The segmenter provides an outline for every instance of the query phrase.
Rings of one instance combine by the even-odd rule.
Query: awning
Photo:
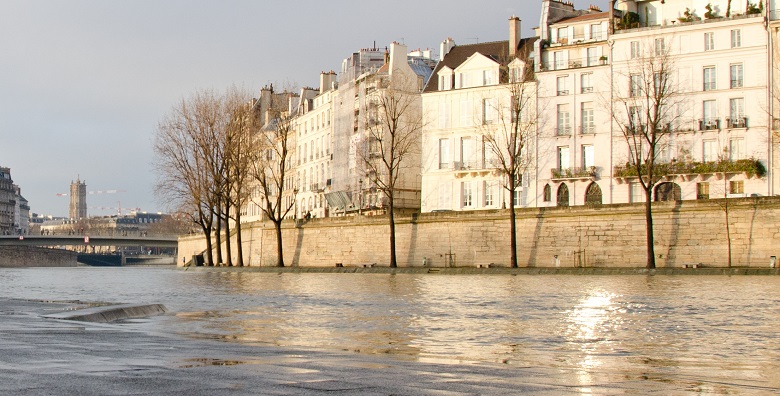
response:
[[[338,208],[342,210],[346,208],[351,205],[350,193],[343,191],[334,192],[326,193],[325,196],[329,206],[332,208]]]

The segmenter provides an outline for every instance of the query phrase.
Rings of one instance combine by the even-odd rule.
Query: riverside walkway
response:
[[[79,302],[45,302],[0,298],[0,394],[30,395],[47,394],[114,395],[256,395],[475,395],[533,394],[538,395],[582,394],[672,394],[692,392],[702,383],[694,380],[658,381],[646,377],[628,378],[623,375],[593,372],[583,376],[581,372],[539,367],[517,367],[510,364],[490,364],[471,362],[419,362],[388,355],[371,355],[337,351],[307,350],[273,346],[260,346],[232,342],[189,338],[175,334],[175,330],[151,332],[143,330],[142,321],[155,318],[103,323],[55,319],[87,305]]]

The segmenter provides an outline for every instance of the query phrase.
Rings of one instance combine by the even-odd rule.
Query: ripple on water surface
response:
[[[704,379],[723,384],[759,384],[770,389],[780,388],[780,376],[769,375],[780,371],[779,336],[780,277],[738,276],[532,276],[480,275],[458,276],[414,274],[277,274],[248,272],[186,271],[164,268],[58,268],[50,269],[0,269],[0,296],[12,298],[150,303],[163,303],[173,314],[141,323],[149,329],[198,337],[267,344],[332,349],[382,354],[436,362],[487,362],[559,368],[576,372],[582,384],[602,376],[700,382]]]

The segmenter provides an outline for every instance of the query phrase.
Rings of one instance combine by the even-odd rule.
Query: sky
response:
[[[158,122],[182,99],[201,89],[224,90],[234,85],[256,93],[266,84],[318,87],[320,71],[339,70],[342,60],[361,48],[384,47],[395,41],[406,44],[410,50],[430,48],[438,53],[439,43],[450,36],[458,45],[508,39],[508,18],[516,14],[522,21],[523,37],[534,35],[532,28],[538,26],[542,0],[492,0],[483,3],[471,0],[421,1],[397,0],[388,2],[337,0],[324,1],[188,0],[0,0],[0,166],[11,167],[11,175],[35,214],[68,216],[68,196],[70,183],[78,178],[87,183],[89,215],[107,215],[130,211],[163,212],[171,209],[155,195],[152,144]],[[606,10],[607,0],[574,0],[578,10],[595,4]]]

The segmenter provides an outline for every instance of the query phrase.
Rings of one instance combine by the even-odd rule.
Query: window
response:
[[[595,133],[594,111],[592,102],[583,102],[581,105],[581,120],[582,124],[581,133],[584,134],[588,134]]]
[[[483,85],[486,86],[495,84],[495,72],[492,70],[484,70],[483,73]]]
[[[739,180],[741,181],[730,181],[729,184],[729,193],[733,195],[734,194],[744,194],[744,181]]]
[[[516,206],[514,207],[518,208],[522,206],[523,200],[523,191],[518,188],[518,189],[514,191],[514,194],[512,194],[512,203]]]
[[[730,67],[730,88],[738,88],[743,87],[743,64],[731,64]]]
[[[439,139],[439,169],[448,169],[451,161],[450,150],[450,144],[449,139]]]
[[[544,188],[543,189],[543,202],[551,202],[551,187],[549,184],[545,184]]]
[[[590,27],[591,39],[594,40],[603,40],[604,38],[602,32],[602,26],[599,24],[592,24]]]
[[[568,95],[569,93],[567,86],[567,82],[568,76],[561,76],[557,77],[557,96]]]
[[[495,190],[495,182],[489,181],[484,181],[484,206],[494,206],[495,204],[494,198]]]
[[[569,109],[569,105],[565,104],[562,104],[557,106],[557,121],[556,136],[566,136],[571,135],[570,114]]]
[[[462,207],[466,208],[467,207],[473,207],[473,195],[472,182],[462,182],[461,187],[462,185]]]
[[[476,151],[475,140],[469,137],[461,138],[461,156],[462,164],[463,168],[475,168],[477,164],[476,161]]]
[[[718,158],[717,157],[717,142],[714,140],[704,140],[703,143],[703,162],[716,162]]]
[[[654,45],[655,55],[657,56],[661,56],[666,54],[666,50],[665,41],[663,38],[656,38],[654,41]]]
[[[554,65],[554,70],[559,70],[566,69],[565,57],[562,51],[557,51],[553,53]]]
[[[638,41],[632,41],[630,44],[630,55],[631,59],[635,59],[641,57],[640,42]]]
[[[449,90],[452,88],[451,85],[451,76],[441,75],[439,78],[439,89],[443,91],[445,90]]]
[[[741,47],[741,30],[739,29],[733,29],[735,30],[731,30],[731,48],[736,48]]]
[[[704,50],[707,51],[713,50],[715,49],[714,38],[714,33],[710,32],[706,32],[708,33],[704,33]]]
[[[588,169],[595,166],[594,157],[594,153],[595,153],[593,145],[582,145],[582,165],[583,169]]]
[[[557,30],[558,36],[558,42],[561,43],[568,43],[568,28],[560,28]]]
[[[716,90],[716,70],[714,66],[703,67],[703,90],[705,91]]]
[[[460,102],[460,126],[463,127],[471,126],[473,124],[472,111],[472,103],[469,99],[465,99]]]
[[[633,134],[640,133],[644,133],[644,127],[642,121],[642,113],[640,108],[636,106],[632,106],[628,108],[629,116],[629,127],[631,130],[630,132]]]
[[[482,99],[482,117],[483,125],[493,124],[495,120],[496,109],[494,105],[494,101],[491,99]]]
[[[570,167],[569,146],[562,146],[557,148],[558,154],[558,170],[568,169]]]
[[[587,54],[587,66],[592,66],[597,65],[599,60],[598,49],[594,47],[590,48],[587,48],[586,52]]]
[[[747,128],[747,120],[744,115],[744,98],[731,98],[730,101],[729,126],[731,128]]]
[[[644,191],[642,187],[639,182],[633,182],[629,184],[629,197],[631,203],[637,203],[645,201],[644,196]]]
[[[439,104],[439,114],[438,127],[443,129],[451,127],[450,122],[450,104],[448,100],[442,99]]]
[[[630,78],[630,96],[633,97],[637,97],[641,95],[642,90],[641,75],[631,75]]]
[[[562,207],[568,207],[570,202],[568,186],[563,182],[559,187],[557,193],[557,206]]]
[[[729,160],[734,161],[740,160],[745,158],[745,138],[733,138],[729,140]]]
[[[581,93],[586,93],[593,92],[592,77],[592,73],[583,73],[581,76]]]
[[[697,184],[697,199],[700,200],[705,199],[709,199],[710,191],[710,187],[708,182],[700,182],[698,183]]]
[[[701,130],[719,129],[717,118],[717,109],[715,100],[708,100],[703,102],[703,121]]]

